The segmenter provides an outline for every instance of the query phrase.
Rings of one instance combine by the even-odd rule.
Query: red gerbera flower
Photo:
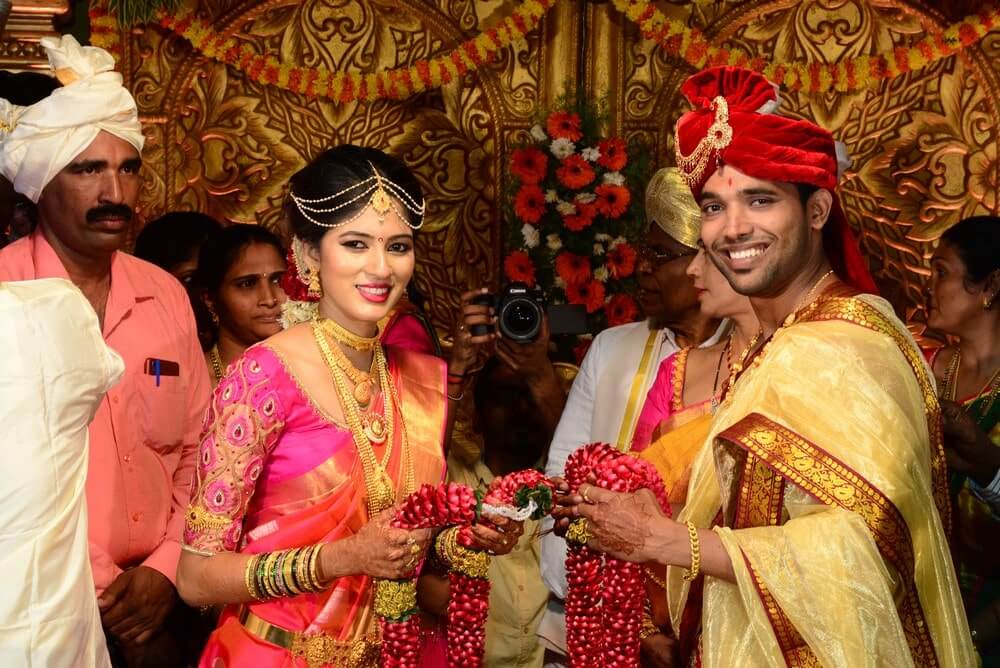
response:
[[[560,183],[568,188],[576,190],[583,188],[592,182],[595,177],[595,172],[588,162],[581,155],[575,154],[569,156],[562,161],[561,165],[556,171],[556,175]]]
[[[571,215],[563,217],[563,223],[566,228],[574,232],[579,232],[590,226],[593,222],[593,218],[582,215]]]
[[[559,277],[563,279],[567,286],[582,283],[591,280],[592,275],[589,258],[571,252],[565,251],[557,256],[555,262],[556,271]]]
[[[600,153],[598,160],[599,164],[609,170],[614,171],[618,171],[624,168],[628,161],[625,141],[618,137],[601,140],[598,144],[598,149]]]
[[[511,155],[510,172],[525,184],[536,184],[545,178],[548,160],[547,156],[539,149],[532,147],[515,149]]]
[[[592,219],[596,217],[598,213],[596,205],[594,201],[590,202],[583,202],[579,200],[575,200],[573,202],[577,209],[578,215]]]
[[[577,366],[581,365],[583,360],[590,348],[593,342],[593,339],[583,339],[576,345],[572,349]]]
[[[619,293],[610,298],[606,306],[607,321],[609,326],[615,326],[628,323],[635,321],[638,315],[638,308],[632,297],[626,294]]]
[[[607,252],[607,263],[610,272],[613,277],[619,279],[623,279],[630,276],[634,273],[637,254],[634,248],[627,243],[620,243]]]
[[[630,192],[626,187],[608,184],[603,184],[595,187],[595,194],[597,197],[595,204],[598,212],[610,219],[616,219],[622,216],[627,210],[630,203]]]
[[[576,284],[567,283],[566,292],[567,299],[570,304],[581,304],[585,306],[587,313],[593,313],[599,310],[604,304],[605,290],[603,285],[594,279]]]
[[[544,193],[539,186],[531,184],[525,184],[518,192],[515,197],[514,207],[515,213],[520,219],[526,223],[533,224],[537,223],[545,213],[546,206]]]
[[[536,278],[535,266],[526,252],[521,250],[517,250],[510,253],[504,261],[504,272],[508,280],[518,282],[522,282],[531,287],[535,286]]]
[[[557,111],[549,115],[546,123],[546,127],[549,135],[554,139],[564,138],[575,142],[582,138],[581,125],[581,120],[579,115],[573,112],[561,111]]]

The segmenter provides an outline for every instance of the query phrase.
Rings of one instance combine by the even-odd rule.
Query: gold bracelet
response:
[[[263,564],[261,580],[265,590],[270,598],[277,598],[281,596],[281,592],[278,589],[273,577],[273,571],[274,563],[279,556],[279,552],[275,551],[266,554],[263,559]]]
[[[298,586],[294,576],[294,566],[302,551],[302,548],[294,548],[289,550],[282,565],[282,574],[286,588],[289,590],[291,597],[302,593],[302,589]]]
[[[492,557],[485,551],[467,548],[458,544],[458,526],[454,532],[450,533],[445,542],[445,555],[450,566],[451,570],[476,578],[487,578]]]
[[[639,634],[640,641],[655,635],[661,633],[660,629],[655,624],[652,619],[650,611],[645,611],[644,614],[641,628]]]
[[[304,592],[312,592],[311,584],[307,577],[308,565],[311,553],[315,546],[308,546],[303,548],[296,560],[295,567],[295,577],[299,587]]]
[[[254,600],[259,601],[264,600],[256,585],[256,575],[257,563],[260,557],[254,554],[246,563],[245,570],[245,585],[249,594]]]
[[[317,564],[319,555],[323,546],[323,543],[318,543],[310,556],[308,570],[308,576],[313,592],[318,592],[323,590],[323,585],[321,582],[319,577]]]
[[[690,540],[691,560],[691,566],[683,574],[683,580],[690,582],[696,579],[700,572],[701,562],[700,545],[700,541],[697,529],[693,523],[689,521],[686,523]]]
[[[434,551],[438,560],[447,569],[452,568],[451,556],[449,553],[449,545],[456,537],[459,530],[459,526],[453,526],[439,533],[435,540]]]

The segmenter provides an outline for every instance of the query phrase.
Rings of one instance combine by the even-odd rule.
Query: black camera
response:
[[[546,303],[542,293],[538,288],[532,289],[520,281],[505,285],[498,295],[484,294],[473,297],[473,303],[492,307],[496,314],[500,333],[506,338],[522,343],[534,341],[538,336],[542,328],[543,318],[548,317],[549,321],[550,334],[556,335],[567,334],[581,334],[587,331],[586,311],[582,305],[554,305],[546,309]],[[470,333],[474,336],[482,336],[493,332],[493,326],[480,324],[471,326]]]

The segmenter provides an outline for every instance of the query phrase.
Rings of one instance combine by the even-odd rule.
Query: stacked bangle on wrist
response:
[[[248,592],[254,600],[261,601],[273,598],[293,596],[308,592],[317,592],[323,589],[317,570],[319,553],[324,545],[320,543],[314,545],[253,555],[247,562],[245,567],[244,582]]]

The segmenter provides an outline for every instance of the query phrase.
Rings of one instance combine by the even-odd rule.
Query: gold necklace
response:
[[[217,345],[213,345],[209,352],[209,355],[216,383],[220,382],[224,374],[224,369],[219,351]]]
[[[317,316],[315,320],[326,333],[336,342],[347,346],[355,350],[366,352],[374,351],[380,344],[380,335],[377,331],[375,336],[371,337],[363,337],[351,332],[332,319]]]
[[[381,416],[374,412],[361,410],[362,403],[358,396],[357,384],[351,394],[352,399],[351,406],[357,409],[364,432],[369,441],[376,444],[383,444],[391,435],[391,427],[387,426],[392,424],[392,406],[386,404],[383,409],[385,417]],[[335,351],[341,352],[337,346],[330,347],[323,332],[313,329],[324,358],[332,373],[335,368],[346,376],[346,371],[338,361]],[[381,377],[381,368],[385,362],[380,348],[373,352],[373,365],[376,369],[376,373]],[[347,383],[345,378],[342,386],[338,385],[338,390],[342,389],[347,393]],[[370,402],[371,396],[371,384],[366,396]],[[335,380],[340,379],[341,375],[335,374]],[[345,416],[348,411],[345,407]]]
[[[956,400],[957,395],[958,377],[960,369],[961,355],[960,347],[956,346],[942,379],[942,398],[952,401]],[[984,391],[979,396],[985,395],[983,407],[977,414],[980,419],[988,415],[1000,392],[1000,367],[992,375]]]
[[[321,327],[318,323],[314,323],[313,329],[314,337],[330,372],[363,466],[366,490],[368,495],[367,503],[371,517],[392,505],[396,497],[396,489],[386,470],[391,454],[393,446],[392,434],[393,404],[392,396],[387,396],[384,405],[385,418],[376,434],[370,423],[367,428],[362,419],[360,409],[347,387],[346,376],[336,363]],[[376,366],[384,387],[390,387],[387,366],[380,347],[374,351],[376,358]],[[381,462],[376,457],[372,442],[384,442],[388,437],[389,441]],[[372,435],[381,436],[381,441],[373,441]],[[404,451],[404,458],[409,454]]]
[[[371,402],[375,389],[375,378],[377,377],[376,356],[372,354],[372,363],[368,372],[357,369],[337,344],[331,347],[333,356],[337,364],[354,384],[353,395],[361,407],[367,407]]]
[[[817,280],[803,298],[797,302],[795,307],[778,328],[767,339],[755,359],[755,365],[772,341],[777,331],[793,324],[801,312],[806,311],[816,304],[818,300],[808,301],[826,279],[835,273],[832,268]],[[757,345],[763,334],[763,329],[759,329],[741,354],[738,362],[732,366],[727,383],[721,396],[724,403],[728,403],[732,386],[744,370],[748,358]]]

